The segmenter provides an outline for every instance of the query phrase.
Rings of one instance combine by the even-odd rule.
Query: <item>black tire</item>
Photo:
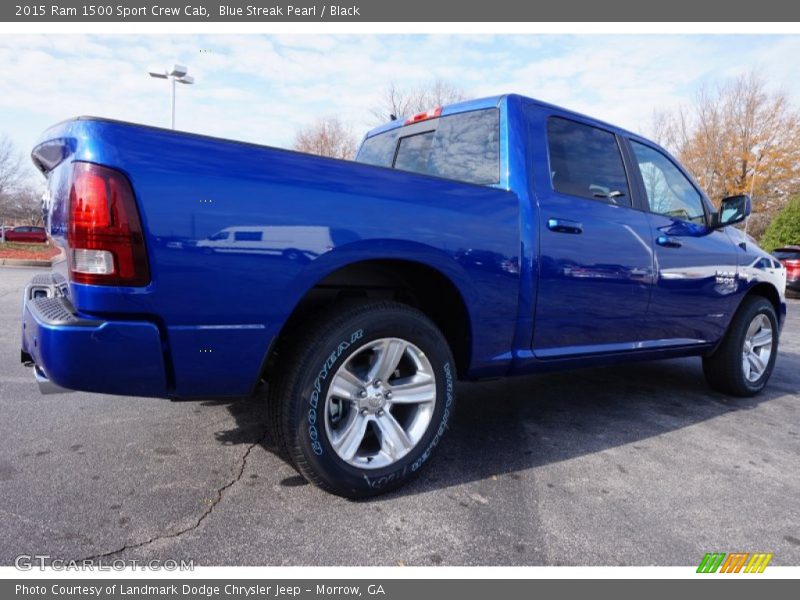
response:
[[[360,498],[377,495],[400,487],[419,474],[448,427],[455,407],[455,367],[449,347],[443,335],[429,318],[420,311],[401,303],[385,301],[355,301],[335,305],[291,335],[291,340],[284,343],[275,367],[271,371],[269,391],[270,414],[277,443],[293,465],[308,481],[329,492],[349,498]],[[384,338],[399,338],[411,343],[424,353],[435,375],[435,400],[429,424],[413,448],[395,462],[382,468],[359,468],[343,460],[332,447],[325,426],[325,399],[334,375],[343,363],[370,343]]]
[[[716,390],[733,396],[746,397],[754,396],[764,389],[772,373],[778,349],[778,323],[774,307],[768,300],[760,296],[749,296],[743,300],[728,329],[721,343],[714,353],[703,358],[703,367],[705,376],[710,386]],[[766,369],[756,381],[749,381],[745,375],[742,356],[747,330],[753,320],[763,314],[769,319],[772,329],[772,349]]]

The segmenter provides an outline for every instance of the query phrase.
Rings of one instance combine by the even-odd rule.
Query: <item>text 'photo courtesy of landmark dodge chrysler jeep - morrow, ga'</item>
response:
[[[71,119],[46,131],[31,156],[48,181],[46,221],[49,234],[69,252],[64,272],[38,276],[26,289],[23,314],[22,361],[32,366],[42,389],[178,398],[252,395],[266,381],[274,441],[304,477],[324,489],[350,498],[370,495],[396,488],[420,472],[450,424],[455,406],[454,382],[627,361],[697,355],[712,388],[743,397],[761,392],[772,373],[786,311],[784,267],[733,225],[750,214],[749,196],[726,197],[718,211],[681,165],[657,144],[611,125],[516,94],[458,103],[388,123],[367,133],[354,162],[91,117]]]

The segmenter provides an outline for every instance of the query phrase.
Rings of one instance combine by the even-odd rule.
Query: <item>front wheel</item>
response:
[[[752,396],[760,392],[766,385],[773,370],[778,348],[778,322],[774,307],[767,299],[759,296],[745,298],[735,316],[721,344],[713,354],[703,359],[703,366],[706,379],[712,387],[724,393],[745,397]]]
[[[450,350],[441,332],[424,314],[411,307],[396,302],[359,302],[337,306],[307,325],[281,357],[273,374],[269,401],[280,444],[304,478],[326,490],[350,498],[374,495],[399,487],[418,474],[441,439],[452,417],[454,406],[454,367]]]

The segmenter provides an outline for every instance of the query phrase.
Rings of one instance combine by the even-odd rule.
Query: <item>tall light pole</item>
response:
[[[752,203],[753,201],[754,188],[759,164],[765,148],[758,144],[756,144],[751,149],[751,154],[755,157],[749,195]],[[747,233],[749,222],[749,217],[746,217],[744,224],[744,232]]]
[[[756,158],[753,169],[753,173],[751,181],[750,195],[752,200],[753,195],[757,172],[758,167],[761,157],[763,148],[757,144],[751,150],[752,155]]]
[[[167,79],[171,80],[172,95],[171,98],[171,128],[175,130],[175,108],[176,82],[181,83],[186,85],[190,85],[194,83],[194,78],[188,75],[188,67],[176,64],[170,69],[150,69],[149,74],[152,78]]]

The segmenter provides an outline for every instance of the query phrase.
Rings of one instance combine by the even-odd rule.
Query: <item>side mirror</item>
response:
[[[741,194],[724,198],[721,202],[720,209],[717,215],[717,227],[723,227],[735,224],[743,221],[752,213],[752,204],[750,196],[745,194]]]

